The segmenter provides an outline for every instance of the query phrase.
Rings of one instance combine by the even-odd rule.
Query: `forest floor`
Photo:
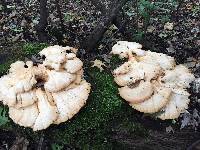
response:
[[[200,14],[200,2],[197,0],[184,0],[180,3],[175,0],[170,0],[162,1],[156,0],[150,3],[147,1],[143,0],[140,2],[130,1],[124,6],[120,15],[123,19],[121,28],[112,25],[108,29],[95,52],[91,54],[89,54],[83,50],[80,53],[83,61],[88,65],[88,61],[94,60],[97,58],[103,60],[107,65],[104,71],[109,73],[110,68],[114,68],[110,64],[108,54],[115,43],[120,40],[136,41],[142,44],[144,50],[150,50],[167,54],[171,56],[175,57],[177,64],[183,63],[190,68],[197,78],[200,78],[200,22],[199,18]],[[0,75],[4,74],[8,68],[9,64],[19,59],[25,60],[25,58],[35,54],[35,48],[31,49],[32,47],[36,47],[37,51],[47,44],[48,45],[59,44],[73,46],[79,48],[84,38],[91,33],[100,20],[102,13],[96,7],[84,0],[76,0],[62,1],[61,9],[64,21],[65,33],[61,27],[55,3],[53,0],[48,1],[49,14],[47,31],[49,35],[49,41],[45,44],[39,44],[35,27],[39,20],[39,4],[37,0],[30,0],[20,1],[6,0],[7,7],[0,3]],[[147,135],[140,135],[135,133],[132,129],[127,128],[126,124],[116,123],[117,121],[112,124],[112,132],[109,136],[109,141],[111,141],[113,149],[177,149],[185,149],[200,139],[200,132],[199,128],[200,120],[200,94],[193,91],[193,89],[188,89],[191,93],[191,102],[188,111],[182,115],[179,119],[171,121],[162,121],[156,120],[135,111],[130,113],[134,116],[135,121],[148,131]],[[77,148],[66,144],[61,146],[55,142],[48,139],[41,135],[39,139],[33,142],[29,135],[24,134],[17,131],[7,130],[0,128],[0,149],[11,149],[13,150],[25,148],[46,149],[73,149]],[[131,121],[131,117],[129,116],[127,120]]]

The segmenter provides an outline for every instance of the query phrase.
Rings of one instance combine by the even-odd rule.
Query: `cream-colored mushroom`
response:
[[[163,120],[168,119],[174,119],[178,118],[180,114],[184,112],[188,107],[189,101],[190,101],[188,97],[188,95],[184,95],[175,93],[172,93],[170,97],[170,100],[168,104],[162,109],[160,114],[157,117]]]
[[[21,126],[27,127],[31,127],[33,126],[35,122],[37,117],[38,117],[39,112],[36,104],[31,105],[26,107],[17,108],[19,109],[13,107],[9,107],[9,116],[15,123],[20,125]]]
[[[142,46],[141,44],[135,42],[119,41],[118,40],[117,44],[115,44],[112,48],[111,54],[112,52],[112,54],[116,54],[123,58],[127,58],[132,57],[133,53],[137,55],[142,56],[145,54],[145,51],[141,50]]]
[[[147,81],[151,81],[150,80],[157,77],[161,72],[161,68],[158,66],[146,63],[140,62],[135,62],[135,61],[131,63],[131,67],[130,71],[125,74],[114,75],[115,77],[114,79],[117,84],[121,86],[125,86],[125,85],[134,83],[139,80],[144,79]],[[117,72],[116,70],[113,72]]]
[[[89,85],[86,81],[82,81],[80,84],[73,88],[65,91],[65,90],[60,92],[54,93],[52,95],[55,101],[58,111],[59,116],[55,122],[57,124],[67,121],[67,120],[72,118],[84,105],[85,104],[89,94],[90,90],[90,83]]]
[[[39,53],[40,55],[45,56],[45,60],[43,62],[44,65],[50,68],[52,68],[56,70],[59,70],[61,68],[62,62],[63,64],[66,60],[66,48],[64,47],[60,47],[62,46],[54,45],[56,46],[51,46],[44,49]]]
[[[159,53],[148,51],[147,51],[144,56],[140,57],[138,57],[139,61],[141,61],[146,63],[150,63],[151,64],[160,66],[162,69],[166,70],[173,69],[175,65],[175,61],[173,57],[169,56],[168,56],[165,54]]]
[[[47,71],[48,77],[47,82],[45,82],[44,87],[47,91],[52,92],[56,92],[61,90],[66,87],[72,82],[76,79],[76,75],[75,74],[71,74],[65,71],[58,71],[60,72],[53,70],[49,70]]]
[[[11,65],[11,67],[9,71],[9,74],[2,77],[1,76],[0,83],[0,95],[2,95],[4,105],[13,106],[19,103],[17,99],[17,94],[19,95],[32,89],[32,88],[36,83],[37,82],[35,78],[35,76],[32,70],[33,66],[32,62],[28,62],[25,64],[24,62],[18,61]]]
[[[23,93],[21,93],[17,94],[17,98],[16,101],[17,101],[14,107],[17,108],[25,107],[29,106],[33,104],[37,101],[37,96],[36,98],[35,90],[30,90],[30,91]]]
[[[165,119],[172,119],[176,118],[183,112],[187,109],[189,101],[189,94],[186,89],[190,87],[190,84],[195,78],[193,74],[191,74],[188,68],[182,65],[178,65],[176,66],[174,58],[165,54],[146,51],[141,50],[141,46],[133,42],[119,41],[112,49],[112,54],[117,54],[121,57],[129,58],[129,60],[113,71],[115,82],[122,88],[119,88],[119,93],[122,98],[129,102],[130,105],[135,109],[141,112],[147,113],[151,113],[163,112],[157,115],[158,118]],[[136,83],[140,82],[140,84]]]
[[[171,89],[163,87],[158,87],[160,88],[156,88],[156,90],[155,90],[153,95],[148,99],[147,100],[140,103],[135,104],[131,103],[130,105],[135,109],[141,112],[148,113],[155,113],[162,109],[165,105],[169,102],[171,93]]]
[[[121,65],[113,71],[113,74],[116,76],[121,74],[125,74],[132,70],[132,62],[133,64],[135,60],[130,60],[132,61],[125,62],[125,63]]]
[[[37,107],[38,107],[39,114],[33,126],[33,130],[35,131],[45,129],[51,125],[57,118],[58,114],[57,108],[53,101],[53,99],[50,94],[51,93],[46,93],[40,89],[37,89],[36,91],[36,95],[38,99],[38,103]]]
[[[33,85],[36,84],[37,80],[36,82],[35,76],[33,72],[33,63],[29,61],[27,62],[26,63],[26,64],[20,61],[18,61],[12,64],[11,65],[9,72],[10,79],[7,84],[8,84],[14,87],[17,94],[18,93],[28,91],[31,89],[32,89]]]
[[[144,101],[148,99],[152,96],[153,92],[153,87],[151,83],[147,81],[148,82],[141,81],[136,87],[132,88],[131,88],[127,86],[126,86],[119,88],[119,93],[121,97],[130,103],[133,104],[139,103]]]
[[[67,61],[65,65],[65,68],[67,72],[71,73],[75,73],[82,68],[83,64],[83,62],[78,58],[73,58],[75,59],[67,60]]]
[[[62,122],[66,121],[74,116],[81,108],[85,104],[89,94],[90,90],[90,84],[86,82],[83,78],[83,64],[81,60],[76,57],[76,53],[77,49],[70,47],[63,47],[56,45],[43,49],[40,53],[41,56],[45,56],[45,59],[42,64],[37,64],[33,66],[33,62],[29,61],[25,63],[21,61],[18,61],[12,64],[8,74],[0,78],[0,101],[2,101],[4,105],[8,105],[9,109],[9,116],[13,121],[21,126],[28,127],[32,128],[35,131],[46,129],[48,127],[52,124],[58,124]]]
[[[190,83],[195,79],[194,75],[190,73],[188,69],[184,66],[182,65],[178,65],[173,69],[175,70],[168,70],[164,73],[166,74],[161,78],[161,81],[175,86],[180,86],[184,88],[189,88],[190,85],[188,84]]]
[[[0,78],[0,93],[1,97],[0,95],[1,101],[2,101],[4,105],[13,106],[16,104],[16,93],[14,87],[10,87],[13,85],[8,84],[11,79],[9,76],[4,76]]]

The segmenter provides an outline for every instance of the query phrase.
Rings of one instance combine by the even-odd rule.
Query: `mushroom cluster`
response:
[[[173,119],[178,118],[180,114],[186,110],[190,101],[188,97],[190,94],[186,91],[190,86],[190,84],[195,78],[193,74],[191,74],[188,68],[182,65],[176,65],[174,58],[169,56],[165,54],[142,50],[142,45],[138,43],[132,42],[123,41],[119,41],[113,47],[111,53],[118,55],[122,58],[128,58],[128,61],[123,64],[114,70],[113,73],[115,82],[120,86],[119,91],[120,96],[124,99],[135,109],[141,112],[152,114],[155,114],[155,116],[163,120],[168,119]]]
[[[9,106],[9,116],[13,121],[21,126],[28,127],[32,128],[35,131],[45,129],[52,124],[59,124],[66,121],[74,116],[83,107],[87,100],[89,95],[90,89],[90,84],[86,82],[83,78],[83,63],[80,59],[76,57],[76,49],[69,47],[63,47],[57,45],[44,48],[39,54],[43,60],[41,64],[37,63],[35,65],[32,61],[28,61],[25,63],[22,61],[18,61],[12,64],[11,65],[8,74],[1,77],[0,80],[0,100],[5,105]]]

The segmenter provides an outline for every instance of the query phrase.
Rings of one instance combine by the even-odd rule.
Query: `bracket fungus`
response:
[[[180,114],[184,112],[188,108],[189,100],[189,94],[186,89],[190,87],[190,83],[195,79],[194,75],[190,72],[188,68],[182,65],[176,65],[174,58],[165,54],[142,50],[142,45],[138,43],[132,42],[123,41],[119,41],[113,47],[111,53],[118,55],[122,58],[126,58],[129,60],[114,70],[113,73],[115,82],[120,86],[119,91],[120,96],[124,99],[135,109],[141,112],[152,114],[156,113],[156,117],[163,120],[168,119],[173,119],[178,118]]]
[[[42,60],[43,57],[43,61],[41,64],[37,63],[34,66],[32,61],[28,61],[25,63],[21,61],[18,61],[10,65],[9,73],[5,75],[0,78],[0,101],[2,101],[4,105],[8,105],[9,109],[9,116],[13,121],[21,126],[28,127],[32,128],[35,131],[45,129],[52,124],[59,124],[66,121],[74,116],[85,104],[90,92],[90,84],[86,82],[83,77],[83,63],[80,59],[76,57],[76,52],[77,50],[71,47],[63,47],[56,45],[55,46],[51,46],[44,49],[39,53]]]

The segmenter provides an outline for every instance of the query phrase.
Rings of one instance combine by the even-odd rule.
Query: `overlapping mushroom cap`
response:
[[[18,61],[10,65],[10,69],[8,74],[0,78],[0,101],[2,101],[4,105],[8,105],[9,109],[9,115],[12,120],[16,123],[22,126],[27,127],[31,127],[35,131],[45,129],[52,124],[58,124],[66,121],[74,116],[85,104],[90,92],[90,84],[86,82],[83,78],[83,70],[82,68],[83,64],[81,60],[76,57],[76,49],[69,47],[62,47],[57,45],[55,46],[51,46],[44,49],[39,53],[44,59],[42,64],[33,65],[33,62],[29,61],[25,63],[21,61]]]
[[[163,120],[168,119],[175,119],[183,112],[188,108],[189,100],[189,95],[190,95],[187,91],[190,85],[189,84],[195,79],[194,75],[190,73],[188,68],[182,65],[176,65],[174,58],[161,53],[157,53],[149,51],[145,51],[141,49],[143,47],[139,43],[123,41],[119,41],[113,47],[111,53],[116,54],[123,58],[128,58],[128,61],[123,64],[114,70],[113,73],[115,82],[120,86],[119,91],[120,96],[127,101],[135,109],[141,112],[148,113],[156,113],[158,118]]]

